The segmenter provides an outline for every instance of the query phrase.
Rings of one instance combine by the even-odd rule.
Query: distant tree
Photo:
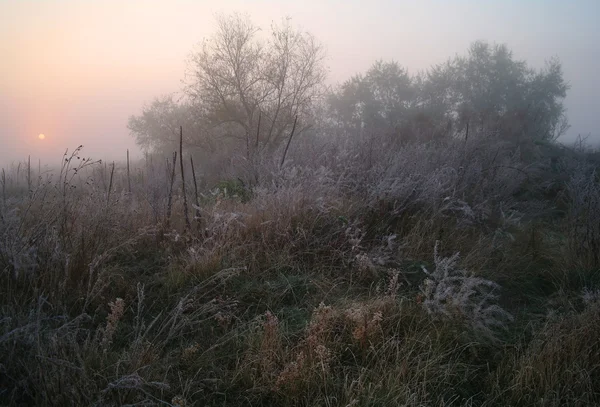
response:
[[[215,145],[214,140],[208,137],[210,129],[202,120],[202,115],[194,106],[187,102],[179,103],[174,101],[172,96],[163,96],[155,99],[151,104],[144,107],[141,115],[129,117],[128,125],[131,135],[135,137],[138,145],[145,151],[169,154],[176,150],[179,140],[179,127],[184,126],[184,141],[187,148],[197,148],[210,151],[214,150]]]
[[[363,75],[358,75],[345,82],[335,91],[329,97],[330,110],[335,122],[346,130],[358,134],[364,131],[375,133],[398,129],[406,119],[415,99],[415,90],[410,77],[405,69],[395,62],[388,62],[378,61]]]
[[[262,147],[275,147],[284,141],[297,115],[300,124],[298,134],[311,122],[313,104],[322,94],[326,71],[323,65],[324,53],[322,46],[309,34],[293,29],[287,19],[282,25],[272,24],[269,37],[265,39],[259,36],[260,30],[246,17],[235,14],[217,18],[217,32],[202,44],[201,48],[190,56],[185,91],[194,105],[198,107],[215,134],[240,140],[245,144],[248,153],[258,145]],[[260,133],[257,138],[259,117],[261,121]]]
[[[563,78],[560,62],[556,59],[551,59],[542,70],[536,71],[528,67],[524,61],[515,60],[511,51],[504,45],[490,45],[484,42],[475,42],[470,46],[467,57],[458,57],[451,59],[444,64],[433,67],[425,76],[420,88],[421,100],[419,104],[422,110],[438,120],[453,119],[454,132],[466,135],[467,129],[483,134],[495,134],[504,138],[552,140],[563,134],[567,130],[568,126],[563,103],[568,87]]]
[[[347,132],[354,134],[381,134],[393,132],[402,140],[429,140],[447,136],[466,136],[470,129],[471,135],[491,135],[514,140],[552,140],[563,134],[569,128],[563,103],[568,87],[563,78],[560,62],[556,59],[551,59],[542,70],[536,71],[528,67],[524,61],[515,60],[511,51],[504,45],[490,45],[484,42],[474,42],[465,57],[458,56],[412,77],[395,62],[377,62],[363,75],[358,75],[345,82],[328,97],[330,115],[335,125]]]

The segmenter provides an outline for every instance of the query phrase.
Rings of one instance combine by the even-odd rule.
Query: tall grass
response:
[[[65,154],[60,168],[33,171],[24,164],[2,170],[0,216],[0,400],[7,405],[263,405],[420,406],[590,405],[600,403],[597,349],[598,231],[598,176],[586,151],[564,153],[558,166],[541,145],[520,146],[475,136],[462,140],[407,145],[315,139],[309,144],[300,142],[270,156],[234,157],[215,171],[201,163],[186,175],[188,157],[179,156],[182,182],[174,182],[175,162],[160,157],[112,166],[82,156],[81,148]],[[184,191],[192,192],[197,226],[189,228]]]

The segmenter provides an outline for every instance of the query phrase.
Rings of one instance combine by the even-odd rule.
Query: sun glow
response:
[[[44,140],[46,138],[45,134],[42,133],[38,135],[38,139],[40,140]]]

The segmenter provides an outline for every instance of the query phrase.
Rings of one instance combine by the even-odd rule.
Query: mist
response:
[[[531,67],[540,68],[551,57],[560,57],[566,81],[571,85],[565,103],[571,128],[559,140],[569,142],[579,135],[589,135],[588,142],[594,144],[600,141],[600,118],[597,112],[597,96],[600,92],[600,47],[596,44],[600,33],[594,18],[600,13],[600,5],[594,1],[563,2],[547,1],[482,3],[473,1],[444,2],[440,1],[408,2],[376,1],[367,6],[359,2],[330,2],[224,1],[219,3],[183,1],[78,2],[70,1],[23,2],[5,1],[0,3],[0,123],[0,163],[23,160],[28,156],[47,162],[57,161],[65,150],[84,145],[84,151],[95,158],[120,161],[128,148],[136,156],[141,155],[127,128],[127,117],[137,114],[158,95],[181,93],[187,58],[197,44],[215,31],[215,15],[234,11],[248,14],[258,26],[268,28],[271,23],[289,17],[293,25],[309,32],[325,45],[328,83],[334,85],[368,69],[376,60],[395,61],[414,74],[464,52],[473,41],[480,40],[508,45],[518,60],[525,60]],[[43,143],[36,138],[41,132],[47,136]]]
[[[600,94],[600,1],[526,1],[308,1],[0,0],[0,405],[79,406],[435,406],[600,406],[600,119],[596,97]]]

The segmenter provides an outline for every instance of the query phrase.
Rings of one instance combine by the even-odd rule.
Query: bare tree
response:
[[[274,148],[283,141],[296,116],[305,127],[299,129],[298,134],[310,123],[314,102],[323,94],[322,87],[327,73],[323,65],[324,55],[323,47],[310,34],[294,29],[287,19],[280,25],[272,24],[268,39],[260,38],[261,30],[245,16],[235,14],[218,17],[217,32],[203,43],[200,49],[190,55],[185,91],[194,104],[198,104],[215,130],[212,134],[219,134],[243,141],[249,155],[254,148]],[[262,117],[262,126],[258,127],[258,118]]]

